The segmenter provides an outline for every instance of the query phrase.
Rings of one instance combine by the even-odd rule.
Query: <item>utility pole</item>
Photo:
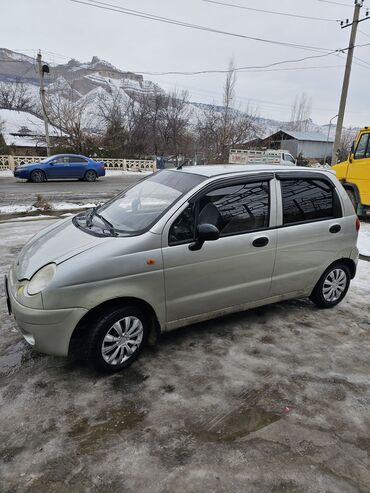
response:
[[[38,68],[40,84],[40,98],[44,123],[45,131],[45,135],[47,150],[47,156],[50,156],[50,141],[47,116],[45,108],[45,97],[44,78],[44,74],[49,72],[49,66],[46,64],[42,64],[42,57],[40,49],[37,55]]]
[[[345,71],[339,108],[338,115],[335,138],[332,155],[332,159],[331,164],[334,165],[337,163],[338,149],[339,151],[342,130],[347,99],[350,77],[352,65],[354,48],[355,44],[358,25],[359,20],[360,10],[363,4],[363,0],[355,0],[355,4],[352,24],[349,24],[347,19],[347,24],[341,27],[343,28],[351,26],[351,33],[347,56]]]

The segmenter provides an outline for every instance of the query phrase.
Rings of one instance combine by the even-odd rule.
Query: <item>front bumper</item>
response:
[[[74,308],[53,310],[49,310],[29,308],[19,303],[15,298],[7,279],[5,277],[5,285],[8,298],[8,304],[22,334],[26,341],[33,346],[36,350],[47,354],[59,356],[64,356],[68,355],[69,345],[72,334],[77,324],[88,310],[81,308]]]

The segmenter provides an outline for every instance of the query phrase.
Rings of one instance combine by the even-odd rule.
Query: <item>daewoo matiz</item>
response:
[[[356,244],[359,222],[348,196],[331,171],[256,165],[243,166],[221,165],[190,167],[179,170],[164,170],[151,175],[103,205],[56,223],[37,234],[23,249],[5,281],[9,311],[13,313],[23,336],[36,349],[47,354],[68,355],[72,339],[82,340],[88,361],[98,369],[108,372],[120,370],[133,362],[141,352],[151,331],[158,333],[225,314],[292,298],[309,296],[319,307],[331,308],[343,299],[355,274],[358,255]]]

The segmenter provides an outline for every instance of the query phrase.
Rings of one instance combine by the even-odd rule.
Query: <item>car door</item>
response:
[[[47,173],[47,178],[52,179],[60,179],[69,177],[69,161],[67,156],[59,156],[50,161],[46,171]]]
[[[260,175],[251,180],[243,179],[236,182],[216,182],[181,207],[181,211],[165,226],[163,233],[163,254],[166,301],[167,323],[174,326],[180,325],[183,319],[201,320],[211,313],[235,310],[249,303],[269,297],[271,279],[275,257],[277,234],[276,230],[270,228],[275,222],[275,189],[273,185],[273,174]],[[217,226],[220,231],[220,238],[215,241],[205,242],[200,250],[192,251],[189,247],[196,237],[196,225],[205,223]]]
[[[348,167],[347,182],[354,183],[357,185],[360,195],[361,203],[366,204],[370,204],[370,133],[363,133],[360,137],[351,162],[351,160]]]
[[[311,285],[322,268],[343,246],[343,238],[346,233],[346,228],[343,224],[341,203],[333,182],[323,174],[302,172],[276,173],[277,178],[278,197],[278,222],[281,226],[278,229],[276,261],[271,286],[271,295],[285,295],[289,293],[304,293]]]
[[[88,160],[87,159],[82,157],[83,156],[69,156],[70,173],[70,177],[73,178],[83,178],[85,173],[88,162]]]

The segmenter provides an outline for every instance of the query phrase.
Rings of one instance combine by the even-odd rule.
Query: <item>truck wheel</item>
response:
[[[354,193],[352,190],[346,189],[346,192],[351,201],[356,213],[357,213],[357,209],[358,205],[355,194]]]
[[[105,373],[111,373],[119,371],[133,363],[142,351],[147,341],[149,328],[147,317],[143,311],[134,306],[127,306],[121,308],[111,309],[100,316],[95,322],[90,331],[86,347],[86,354],[88,363],[96,369]]]
[[[363,208],[357,201],[355,193],[352,190],[346,189],[347,194],[349,197],[351,201],[356,213],[359,218],[364,217],[366,216],[366,212],[364,212]]]

